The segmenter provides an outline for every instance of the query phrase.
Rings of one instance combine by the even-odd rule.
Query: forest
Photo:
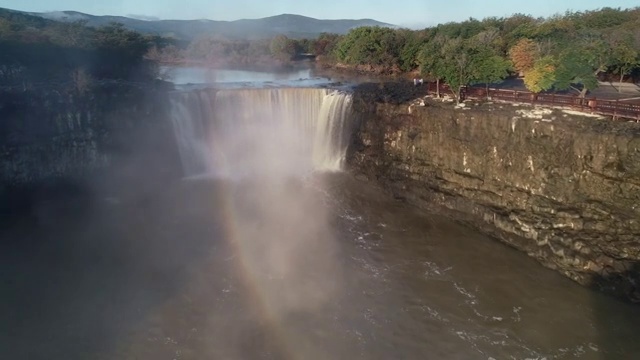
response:
[[[454,90],[466,85],[497,83],[511,75],[523,76],[526,88],[535,93],[550,90],[572,90],[581,96],[598,86],[598,79],[622,81],[638,74],[640,67],[640,8],[622,9],[603,8],[598,10],[583,12],[570,12],[545,18],[535,18],[527,15],[519,14],[504,18],[471,19],[461,22],[443,24],[417,31],[382,28],[359,28],[340,38],[333,50],[333,61],[351,66],[370,65],[388,72],[418,72],[427,79],[434,81],[444,81]]]
[[[35,86],[52,85],[58,87],[72,88],[79,91],[85,91],[92,82],[103,80],[147,81],[157,78],[157,64],[144,58],[152,46],[166,47],[174,43],[169,39],[141,34],[127,29],[120,24],[115,23],[99,28],[88,27],[84,22],[58,22],[0,8],[0,86],[24,89]]]
[[[545,18],[536,18],[525,14],[445,23],[419,30],[397,29],[378,27],[359,27],[344,35],[325,33],[314,39],[292,39],[279,35],[271,39],[249,40],[227,39],[217,34],[202,36],[190,42],[137,33],[115,23],[101,28],[92,28],[81,22],[57,22],[6,10],[0,10],[0,79],[3,84],[21,84],[55,80],[83,85],[89,79],[124,79],[136,81],[158,77],[157,64],[178,64],[193,63],[221,67],[292,66],[298,54],[314,54],[320,66],[363,70],[380,74],[410,74],[423,77],[428,81],[443,81],[458,95],[461,88],[468,85],[497,83],[510,76],[522,76],[527,89],[535,93],[551,90],[569,90],[581,96],[598,86],[598,80],[628,81],[640,75],[640,7],[630,9],[608,8],[582,12],[568,12]]]

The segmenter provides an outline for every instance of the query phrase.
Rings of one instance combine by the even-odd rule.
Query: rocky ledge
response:
[[[545,109],[494,103],[466,103],[463,108],[436,100],[406,101],[420,90],[408,86],[392,87],[381,84],[362,86],[354,91],[354,105],[357,127],[349,153],[349,165],[354,172],[376,180],[396,196],[420,207],[444,212],[527,253],[548,267],[556,270],[582,284],[593,286],[631,301],[640,301],[640,125],[580,115],[558,109]]]

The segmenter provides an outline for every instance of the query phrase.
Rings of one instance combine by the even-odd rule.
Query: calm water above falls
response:
[[[2,228],[0,235],[14,245],[1,252],[0,359],[511,359],[634,359],[640,350],[636,335],[640,325],[640,310],[584,288],[541,266],[521,253],[438,215],[421,212],[385,195],[378,187],[340,172],[310,172],[344,155],[340,139],[348,128],[344,108],[348,103],[348,95],[317,90],[304,92],[226,93],[224,103],[216,105],[215,93],[176,95],[174,117],[177,135],[187,147],[181,149],[189,178],[167,188],[161,195],[135,202],[105,197],[86,204],[44,202],[32,217]],[[270,98],[272,119],[288,136],[278,137],[265,126],[250,126],[265,107],[250,109],[257,99]],[[305,126],[292,126],[302,116]],[[199,170],[208,176],[193,177]],[[215,136],[226,130],[224,139]],[[245,164],[239,173],[237,162]]]
[[[294,87],[315,87],[329,84],[331,81],[328,77],[316,75],[311,69],[303,69],[280,72],[276,73],[247,70],[218,69],[198,67],[164,67],[161,72],[166,80],[172,82],[179,88],[200,88],[214,84],[218,87],[235,88],[260,88],[281,86]]]

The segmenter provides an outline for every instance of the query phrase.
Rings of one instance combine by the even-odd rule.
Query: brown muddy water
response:
[[[88,202],[41,202],[31,216],[3,227],[0,317],[0,359],[634,359],[640,352],[637,331],[640,327],[640,309],[617,301],[577,285],[518,252],[437,214],[425,213],[390,198],[372,184],[354,179],[346,173],[333,172],[300,178],[256,179],[235,181],[216,179],[185,180],[167,188],[163,194],[133,202],[106,197]]]

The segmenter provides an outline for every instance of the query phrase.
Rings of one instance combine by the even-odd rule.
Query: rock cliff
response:
[[[640,274],[638,264],[640,260],[640,125],[633,123],[616,122],[571,114],[558,110],[518,107],[508,104],[468,104],[465,109],[432,100],[422,104],[409,104],[405,95],[384,101],[376,94],[384,89],[356,89],[354,97],[354,108],[358,122],[348,161],[353,171],[381,183],[397,197],[421,207],[442,211],[529,254],[545,265],[583,284],[592,285],[630,300],[640,300]]]
[[[98,85],[83,93],[44,88],[24,91],[6,90],[0,94],[0,186],[0,196],[16,194],[22,189],[45,186],[54,182],[105,184],[110,182],[113,189],[123,184],[132,185],[135,180],[143,189],[147,181],[165,177],[180,171],[180,166],[173,132],[168,115],[167,89],[159,84],[146,86],[113,83]]]

